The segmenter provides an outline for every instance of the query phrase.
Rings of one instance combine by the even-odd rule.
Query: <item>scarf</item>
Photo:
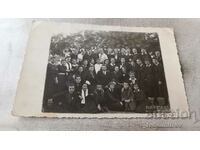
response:
[[[82,101],[81,99],[81,104],[85,104],[86,100],[85,99],[87,95],[88,97],[88,88],[84,93],[84,90],[81,91]]]

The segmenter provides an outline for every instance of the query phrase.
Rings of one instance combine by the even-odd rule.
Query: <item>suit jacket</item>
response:
[[[96,78],[98,82],[99,81],[103,86],[106,86],[111,80],[111,73],[107,71],[106,70],[106,74],[105,74],[101,71],[99,71]]]
[[[83,82],[88,81],[92,84],[90,85],[95,85],[97,81],[96,78],[96,74],[94,70],[93,75],[88,71],[87,71],[84,76]]]

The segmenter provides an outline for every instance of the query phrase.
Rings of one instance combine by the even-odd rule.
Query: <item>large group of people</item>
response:
[[[163,65],[160,50],[153,50],[146,48],[136,47],[138,48],[123,47],[119,48],[99,47],[92,47],[88,48],[64,48],[62,56],[50,54],[47,69],[45,88],[44,92],[43,109],[44,112],[76,113],[88,113],[111,112],[129,112],[144,113],[148,111],[147,109],[149,105],[168,105],[168,97]]]

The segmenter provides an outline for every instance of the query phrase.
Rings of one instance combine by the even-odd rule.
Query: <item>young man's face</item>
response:
[[[106,69],[106,66],[102,66],[102,71],[106,71],[107,67]]]
[[[88,84],[83,84],[82,87],[83,90],[86,90],[88,88],[87,85]]]
[[[119,71],[119,67],[117,66],[115,66],[115,71],[118,72]]]
[[[77,76],[79,77],[76,77],[75,81],[77,82],[75,83],[79,83],[77,84],[81,83],[81,77]]]
[[[111,63],[115,64],[113,63],[115,63],[115,59],[113,58],[110,59]]]
[[[128,83],[127,84],[125,81],[123,85],[126,90],[129,86]]]
[[[73,86],[69,86],[68,90],[70,94],[73,94],[75,90],[75,87]]]
[[[133,54],[136,54],[137,53],[137,49],[133,48],[132,50]]]
[[[160,57],[160,52],[158,51],[156,51],[155,54],[157,57]]]
[[[102,89],[102,85],[98,84],[97,86],[97,90],[101,90]]]
[[[94,67],[92,66],[90,66],[89,69],[89,71],[94,71]]]
[[[64,65],[66,65],[66,61],[64,60],[62,60],[61,64]]]
[[[125,58],[121,58],[121,63],[125,63]]]
[[[115,84],[110,84],[109,88],[110,86],[110,89],[114,89],[115,88]]]
[[[79,69],[79,72],[83,72],[83,67],[79,67],[78,71]]]
[[[143,62],[139,59],[137,59],[136,62],[138,65],[141,65],[142,63]]]

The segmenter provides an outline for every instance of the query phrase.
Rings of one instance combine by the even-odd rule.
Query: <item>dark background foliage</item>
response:
[[[110,32],[102,31],[92,31],[86,30],[84,31],[65,36],[63,35],[65,34],[59,34],[52,36],[51,41],[50,48],[51,54],[54,54],[63,55],[63,50],[67,48],[69,49],[73,48],[78,49],[83,48],[88,49],[97,47],[110,48],[131,48],[129,49],[136,48],[144,48],[151,51],[160,50],[159,39],[157,33],[146,33],[132,32],[128,32],[108,31]]]

